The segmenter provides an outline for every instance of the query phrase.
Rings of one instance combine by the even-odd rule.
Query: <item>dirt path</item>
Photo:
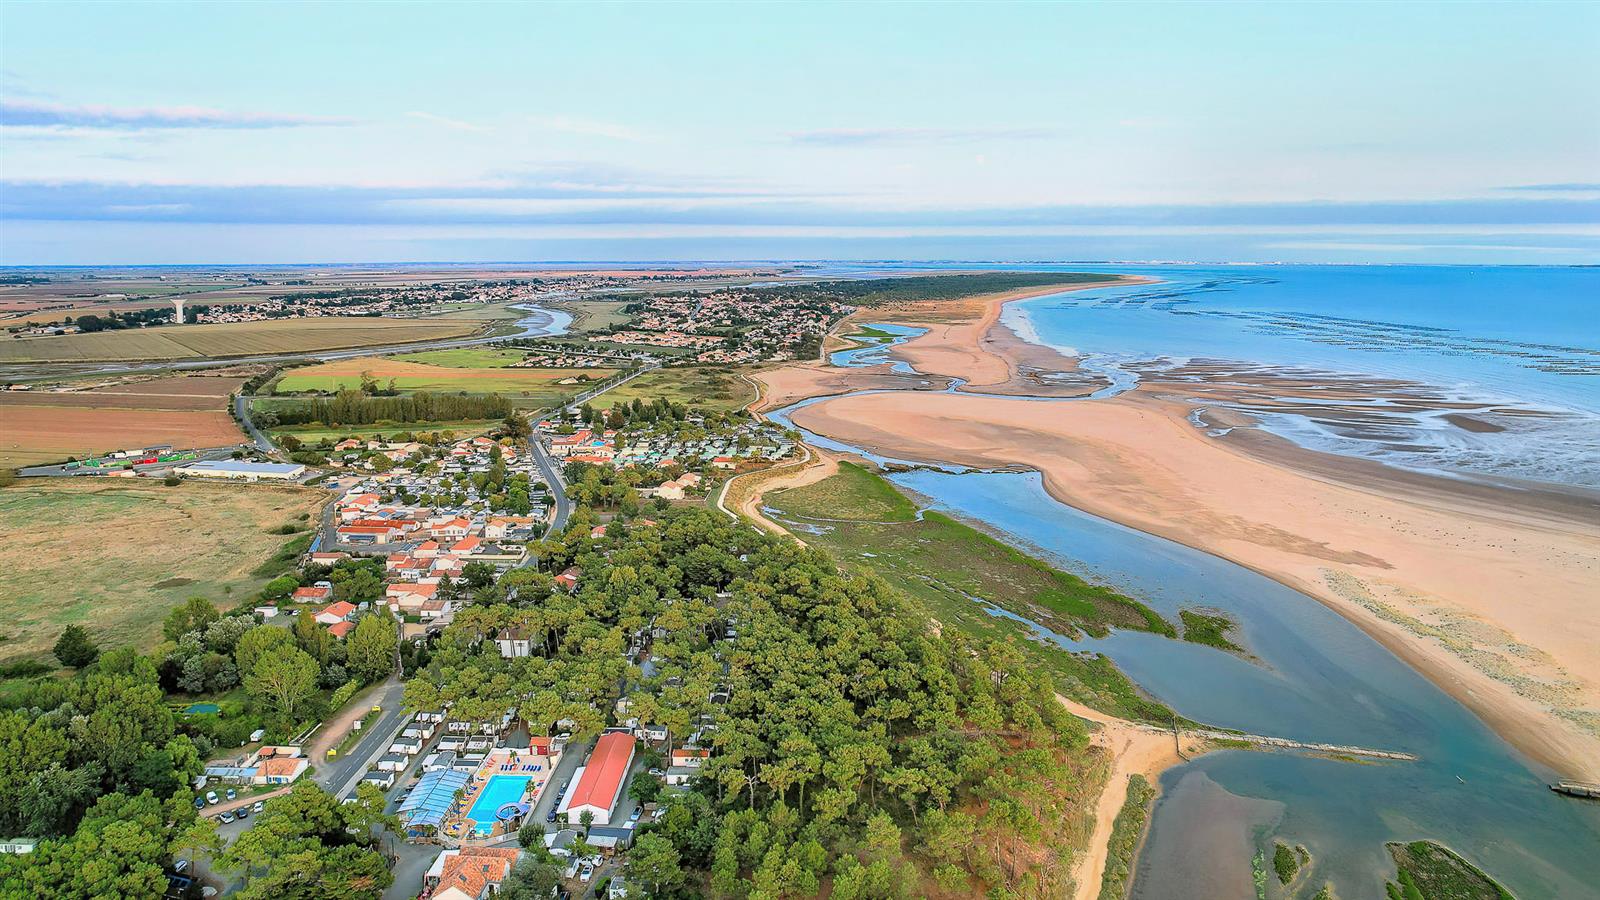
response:
[[[1075,900],[1094,900],[1099,893],[1108,855],[1108,846],[1114,821],[1125,802],[1129,777],[1140,773],[1154,786],[1159,786],[1159,776],[1164,770],[1183,761],[1172,734],[1153,731],[1097,711],[1058,694],[1057,698],[1071,713],[1097,726],[1091,740],[1094,745],[1105,748],[1111,757],[1111,768],[1094,809],[1095,825],[1085,851],[1074,863]],[[1185,736],[1184,753],[1190,758],[1205,752],[1204,742]]]
[[[358,693],[337,715],[323,723],[307,750],[306,754],[312,765],[320,767],[327,762],[326,755],[329,750],[335,748],[349,733],[354,723],[363,719],[372,709],[371,700],[374,694],[389,685],[391,680],[378,683]]]
[[[838,457],[801,443],[803,455],[799,460],[779,466],[735,477],[729,480],[718,500],[718,506],[730,515],[745,518],[770,533],[789,536],[804,545],[804,541],[779,524],[766,517],[761,509],[765,493],[814,484],[838,472]]]

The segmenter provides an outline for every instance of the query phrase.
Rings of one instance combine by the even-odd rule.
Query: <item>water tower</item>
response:
[[[173,301],[175,309],[175,317],[174,324],[184,324],[183,298],[179,297],[174,297]]]

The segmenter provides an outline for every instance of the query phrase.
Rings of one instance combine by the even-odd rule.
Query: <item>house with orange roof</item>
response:
[[[342,640],[347,636],[350,631],[354,629],[356,623],[348,621],[341,621],[329,626],[328,631],[335,639]]]
[[[297,588],[291,595],[294,602],[301,603],[322,603],[332,599],[332,585],[319,584],[313,586]]]
[[[290,784],[297,780],[308,768],[310,762],[302,756],[280,758],[276,757],[259,760],[253,780],[257,784]]]
[[[332,625],[347,621],[356,613],[357,607],[347,601],[337,601],[317,613],[315,619],[319,624]]]
[[[482,900],[498,892],[500,885],[524,853],[516,848],[465,847],[441,851],[423,877],[424,895],[431,891],[433,900]]]

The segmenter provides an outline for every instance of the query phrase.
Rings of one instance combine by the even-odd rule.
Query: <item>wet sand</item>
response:
[[[1512,490],[1395,470],[1369,461],[1312,453],[1254,430],[1238,429],[1225,438],[1209,438],[1186,419],[1195,407],[1144,389],[1114,399],[1055,404],[919,390],[837,397],[794,411],[794,422],[812,431],[896,458],[987,467],[1023,466],[1040,470],[1051,496],[1085,511],[1229,559],[1309,594],[1348,618],[1470,708],[1519,749],[1566,777],[1600,778],[1600,622],[1591,599],[1600,580],[1600,516],[1592,499],[1555,490]],[[1014,364],[997,359],[1004,335],[985,344],[979,323],[995,329],[1002,299],[990,298],[981,318],[965,324],[949,321],[898,349],[897,355],[986,391],[1015,384]],[[781,376],[781,399],[837,394],[851,373]]]

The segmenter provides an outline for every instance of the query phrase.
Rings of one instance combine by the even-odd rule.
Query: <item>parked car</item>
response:
[[[225,791],[226,797],[229,801],[237,799],[237,793],[235,789],[230,788]]]
[[[186,872],[190,864],[188,859],[181,859],[176,861],[173,867],[174,873],[181,875]]]
[[[640,820],[643,811],[641,807],[635,807],[628,817],[628,821],[631,823],[635,823]]]
[[[224,812],[219,818],[223,824],[228,824],[235,821],[235,815],[231,812]]]
[[[215,791],[210,791],[205,795],[205,799],[208,804],[213,805],[220,803],[220,799]]]
[[[264,801],[257,800],[251,807],[253,812],[260,813],[264,810]]]
[[[205,798],[197,795],[194,800],[194,805],[196,809],[204,809],[206,802]]]
[[[553,823],[556,821],[558,816],[557,808],[554,804],[547,814],[546,819],[547,823]]]
[[[248,817],[250,813],[249,807],[241,807],[236,812],[236,817],[241,820],[242,820]]]
[[[595,869],[591,866],[586,864],[582,868],[580,872],[580,880],[586,883],[591,880]]]

